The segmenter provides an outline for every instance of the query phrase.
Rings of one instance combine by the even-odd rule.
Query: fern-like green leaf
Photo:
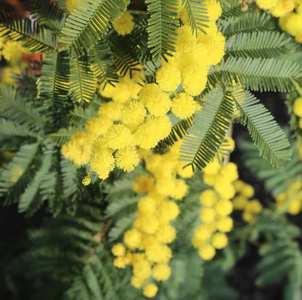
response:
[[[248,12],[244,14],[236,17],[232,16],[223,20],[218,20],[218,25],[219,29],[227,38],[235,34],[244,33],[249,33],[263,31],[269,31],[275,28],[272,18],[269,14],[265,13],[258,13]]]
[[[177,0],[145,0],[148,5],[148,12],[150,15],[148,22],[148,29],[147,29],[149,37],[148,46],[150,48],[154,58],[156,60],[162,57],[166,59],[168,52],[175,52],[175,48],[177,41],[178,34],[177,34],[176,30],[178,26],[178,6],[179,4]]]
[[[22,18],[12,14],[9,18],[3,11],[0,15],[0,22],[2,23],[0,27],[0,33],[5,36],[15,41],[22,41],[24,47],[29,48],[33,52],[37,53],[40,52],[44,52],[48,50],[54,50],[57,45],[56,37],[52,36],[50,31],[44,28],[41,28],[36,21],[33,21],[29,18]]]
[[[195,33],[197,36],[197,31],[199,30],[206,34],[206,30],[203,29],[203,27],[208,27],[207,22],[208,24],[209,20],[207,9],[206,1],[204,0],[182,0],[182,7],[183,5],[188,16],[188,23],[191,27],[193,34]]]
[[[291,79],[302,80],[302,66],[292,61],[283,59],[269,58],[264,59],[260,58],[252,59],[254,58],[230,58],[226,60],[223,60],[219,66],[211,67],[208,75],[210,80],[215,81],[215,76],[220,75],[227,81],[231,82],[233,79],[246,88],[256,91],[274,91],[287,92],[292,90],[294,86]]]
[[[60,52],[47,52],[44,58],[44,62],[42,68],[41,82],[40,89],[40,97],[45,103],[49,107],[53,106],[57,109],[61,108],[65,105],[67,101],[68,91],[68,86],[70,70],[69,65],[69,56],[67,51],[62,51]]]
[[[28,216],[32,215],[38,207],[42,204],[40,195],[37,200],[38,203],[33,203],[34,200],[39,190],[43,177],[48,173],[52,163],[53,154],[54,148],[54,144],[47,142],[49,143],[44,143],[45,148],[44,153],[42,157],[42,164],[39,170],[37,171],[35,176],[31,183],[27,186],[23,194],[21,195],[18,207],[20,212],[27,212]]]
[[[91,266],[87,264],[84,268],[83,273],[84,271],[84,277],[86,281],[86,283],[89,289],[93,296],[92,298],[98,300],[103,300],[103,295],[101,290],[100,287],[97,276]]]
[[[51,0],[24,0],[25,5],[27,10],[31,13],[34,18],[38,19],[39,25],[47,28],[57,33],[59,33],[64,25],[65,20],[66,16],[64,11],[59,7],[57,3]]]
[[[181,139],[188,133],[188,129],[191,128],[191,127],[193,123],[193,117],[191,117],[187,119],[180,119],[174,115],[170,114],[169,117],[172,124],[171,131],[168,137],[164,139],[164,142],[168,145],[172,146],[174,143],[180,139]]]
[[[110,24],[120,17],[121,13],[126,10],[127,6],[126,2],[122,0],[99,0],[101,1],[91,0],[87,3],[81,0],[78,4],[78,7],[75,7],[67,19],[64,27],[62,31],[63,36],[61,41],[64,45],[72,47],[77,55],[77,56],[81,56],[88,52],[108,30]]]
[[[280,34],[279,32],[270,31],[272,32],[260,32],[246,33],[234,35],[229,38],[226,44],[227,53],[232,56],[237,57],[242,57],[246,58],[250,57],[257,58],[259,57],[262,58],[279,57],[286,52],[285,46],[292,40],[288,37],[286,37],[284,33]]]
[[[73,133],[74,133],[79,129],[70,125],[68,128],[62,128],[58,130],[58,132],[50,134],[49,135],[50,139],[58,146],[61,146],[69,141]]]
[[[83,126],[86,122],[88,120],[92,118],[97,116],[97,111],[87,108],[85,109],[81,106],[76,106],[74,110],[70,112],[70,121],[77,125],[78,126]]]
[[[21,125],[23,125],[31,129],[40,130],[46,122],[46,118],[41,114],[46,111],[44,107],[36,108],[34,106],[34,102],[28,102],[23,98],[21,96],[15,87],[9,85],[5,85],[0,86],[0,106],[1,114],[5,117],[11,121],[14,121]]]
[[[280,160],[290,160],[291,152],[289,148],[290,145],[283,132],[276,122],[273,117],[262,104],[259,104],[259,100],[253,96],[250,92],[240,88],[232,92],[232,96],[242,115],[244,124],[246,124],[252,139],[259,149],[260,155],[269,160],[273,166],[282,166]]]
[[[203,108],[196,113],[192,127],[188,130],[188,134],[183,139],[180,151],[180,160],[187,162],[194,168],[202,169],[211,161],[224,139],[225,133],[230,125],[231,115],[233,111],[233,108],[231,100],[228,94],[225,94],[221,88],[217,87],[212,89],[210,93],[205,98]]]
[[[86,102],[90,102],[95,91],[95,80],[93,75],[89,67],[87,57],[84,56],[80,58],[74,57],[71,59],[70,78],[70,86],[71,96],[73,101],[81,103]]]
[[[136,213],[133,213],[129,215],[124,217],[119,218],[115,224],[115,225],[109,232],[109,239],[111,242],[116,240],[120,238],[124,233],[126,230],[130,228],[136,218]]]
[[[38,134],[32,131],[28,128],[23,125],[20,125],[16,123],[6,119],[0,118],[0,141],[1,139],[10,138],[14,138],[15,136],[20,137],[38,137]]]

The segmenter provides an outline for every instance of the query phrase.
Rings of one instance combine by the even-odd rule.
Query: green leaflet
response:
[[[110,26],[115,20],[119,18],[123,11],[125,11],[127,6],[124,0],[99,0],[101,1],[92,0],[87,3],[80,1],[78,4],[79,7],[74,8],[68,17],[62,31],[63,36],[61,40],[62,44],[73,48],[77,56],[81,56],[88,52],[101,38],[105,34],[106,34]]]
[[[254,142],[257,146],[261,155],[266,159],[268,158],[271,164],[278,167],[282,166],[280,160],[286,160],[290,159],[291,153],[289,149],[289,143],[281,129],[271,115],[262,104],[259,104],[259,100],[256,98],[249,92],[241,88],[238,88],[232,92],[232,96],[242,115],[244,125],[245,123]]]
[[[223,141],[226,131],[230,125],[231,116],[233,111],[232,103],[229,95],[224,93],[224,92],[219,86],[211,90],[209,94],[205,98],[203,108],[196,112],[192,127],[188,130],[188,134],[183,138],[183,142],[180,149],[180,160],[187,162],[195,168],[203,169],[212,159]]]

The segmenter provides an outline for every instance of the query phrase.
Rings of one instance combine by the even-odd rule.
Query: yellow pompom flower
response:
[[[297,215],[301,210],[301,200],[299,199],[293,199],[295,200],[291,201],[288,207],[288,213],[292,214],[293,215]]]
[[[110,172],[114,169],[115,164],[115,160],[112,154],[112,151],[108,149],[101,149],[101,150],[93,152],[91,153],[93,154],[91,158],[90,163],[92,171],[96,172],[99,178],[104,180],[108,177]]]
[[[172,220],[176,219],[180,212],[179,209],[178,205],[175,202],[171,201],[164,201],[160,206],[158,209],[158,211],[160,215],[161,220],[171,221]]]
[[[180,177],[185,178],[191,178],[194,174],[192,166],[190,166],[184,167],[188,164],[185,162],[178,162],[177,167],[177,173]]]
[[[151,283],[152,284],[148,284],[143,288],[143,292],[144,296],[149,297],[147,298],[151,298],[153,297],[157,294],[158,288],[156,285]]]
[[[170,248],[167,245],[158,243],[156,246],[156,244],[149,247],[145,250],[145,253],[147,258],[150,262],[159,263],[164,263],[164,264],[168,263],[172,256],[172,252]]]
[[[207,0],[206,2],[207,6],[208,14],[211,21],[215,21],[221,16],[222,12],[222,10],[220,4],[215,0]],[[198,33],[201,34],[203,33]]]
[[[212,235],[212,231],[211,229],[204,225],[201,225],[194,229],[194,235],[192,239],[192,243],[195,248],[199,247],[203,244],[209,241]]]
[[[231,162],[230,162],[226,165],[225,165],[221,168],[220,175],[224,177],[226,181],[232,182],[238,179],[239,175],[238,174],[237,165]]]
[[[133,262],[133,272],[134,276],[144,278],[145,280],[149,278],[151,274],[151,265],[149,261],[146,259],[144,258]]]
[[[164,281],[168,279],[170,277],[171,273],[171,268],[166,264],[156,264],[153,268],[152,270],[152,274],[153,278],[157,281]]]
[[[164,90],[165,91],[173,91],[177,89],[181,82],[181,74],[179,70],[175,64],[171,63],[167,63],[159,69],[156,73],[156,80],[160,88]]]
[[[227,177],[223,176],[219,176],[216,178],[216,182],[214,184],[214,189],[216,190],[220,197],[222,197],[226,199],[230,199],[234,197],[235,195],[235,190],[232,184],[229,182]]]
[[[234,185],[235,190],[237,193],[241,192],[241,191],[244,187],[245,183],[241,180],[237,180],[233,182],[233,187]]]
[[[131,279],[131,285],[138,289],[142,287],[143,285],[147,280],[143,278],[136,276],[132,276]]]
[[[115,154],[116,165],[121,169],[122,169],[127,172],[133,171],[135,167],[139,164],[139,159],[140,161],[136,148],[133,146],[129,146],[131,147],[128,147],[118,150]]]
[[[82,183],[85,187],[86,186],[90,184],[91,182],[91,178],[90,178],[86,176],[86,177],[83,178]]]
[[[231,231],[231,230],[233,227],[233,222],[232,218],[228,217],[222,217],[217,220],[217,225],[216,223],[217,229],[221,232],[227,232]]]
[[[148,175],[142,175],[135,178],[133,184],[133,190],[138,194],[148,193],[152,189],[154,185],[154,178]]]
[[[126,231],[124,235],[124,241],[126,246],[130,249],[134,249],[139,247],[140,246],[141,238],[141,234],[138,230],[134,229],[129,229],[131,230]]]
[[[220,216],[226,216],[230,214],[232,212],[233,208],[232,202],[229,200],[225,200],[221,199],[216,203],[215,208],[216,213]]]
[[[20,62],[21,58],[21,44],[18,42],[11,41],[7,40],[4,44],[2,50],[2,56],[9,62],[14,65]]]
[[[133,29],[135,24],[134,24],[132,16],[128,11],[125,11],[120,17],[120,18],[116,20],[113,24],[113,27],[116,32],[122,35],[130,34]]]
[[[250,198],[254,196],[254,189],[251,185],[247,184],[246,183],[241,191],[242,196],[246,196],[244,197]]]
[[[130,130],[125,125],[121,124],[113,124],[115,125],[111,126],[107,132],[104,137],[109,148],[116,149],[122,149],[127,147],[131,145],[132,143],[132,136]]]
[[[195,112],[195,102],[192,96],[189,95],[185,93],[179,93],[172,101],[172,111],[174,115],[182,119],[185,119],[191,117]]]
[[[126,252],[126,250],[125,246],[120,243],[119,243],[115,245],[114,245],[112,249],[112,252],[114,256],[124,256]]]
[[[294,114],[300,117],[302,117],[302,97],[298,97],[294,102],[293,108]]]
[[[208,163],[208,164],[203,170],[205,174],[210,175],[216,175],[219,171],[221,168],[221,164],[219,162],[217,157],[215,157],[213,161],[213,162]]]
[[[273,7],[277,4],[278,0],[256,0],[257,5],[262,9],[267,10],[272,8]]]
[[[97,90],[100,95],[106,98],[111,98],[114,94],[116,91],[116,86],[112,86],[114,85],[107,83],[109,84],[103,85],[99,85]],[[93,71],[93,67],[92,65],[92,69]]]
[[[251,214],[253,213],[247,212],[245,211],[242,215],[243,220],[247,222],[247,223],[254,224],[255,222],[255,215]]]
[[[257,214],[261,212],[262,211],[262,207],[261,203],[257,200],[252,200],[248,202],[245,207],[245,210],[251,213]]]
[[[217,197],[217,195],[215,191],[208,189],[204,191],[203,191],[200,196],[200,203],[205,206],[211,207],[212,206],[216,203]]]
[[[248,198],[247,198],[243,196],[240,195],[236,196],[233,200],[233,205],[234,209],[239,210],[244,210],[248,202]]]
[[[156,201],[152,198],[150,196],[146,196],[146,197],[141,198],[138,203],[137,208],[137,213],[142,216],[147,215],[152,215],[155,213],[156,209]]]
[[[214,209],[210,208],[202,208],[200,211],[200,216],[201,220],[205,223],[210,223],[214,221],[215,220],[215,216],[216,214]]]
[[[184,180],[180,179],[176,179],[175,182],[175,187],[171,194],[171,197],[177,200],[180,200],[185,197],[188,191],[188,187]]]
[[[126,265],[126,261],[125,258],[120,256],[121,257],[116,257],[113,262],[113,265],[118,268],[123,269],[125,268],[127,264]]]
[[[186,93],[187,93],[192,96],[196,96],[200,95],[203,90],[205,89],[207,81],[207,75],[208,69],[206,68],[202,70],[199,66],[193,66],[189,68],[182,72],[182,85]]]
[[[291,0],[279,0],[275,6],[270,9],[271,14],[276,17],[280,17],[285,15],[290,12],[295,8],[295,5],[293,1]]]
[[[131,101],[128,103],[122,108],[121,113],[121,119],[124,125],[137,126],[143,122],[146,115],[146,111],[142,103],[141,103],[137,101]]]
[[[97,136],[105,134],[113,123],[113,121],[109,118],[105,116],[101,116],[103,117],[98,117],[89,119],[85,124],[85,128],[86,132],[91,134]]]
[[[290,13],[288,15],[286,26],[286,31],[290,33],[290,34],[294,36],[302,34],[302,18],[301,14],[298,14],[294,12]]]
[[[135,220],[133,224],[133,227],[147,234],[155,234],[159,227],[159,221],[157,217],[153,215],[143,215]]]
[[[227,236],[223,233],[215,233],[212,238],[211,241],[212,245],[217,249],[221,249],[223,248],[227,245],[228,241]]]
[[[123,104],[117,102],[111,101],[110,102],[102,104],[98,110],[98,115],[99,117],[103,117],[104,116],[109,118],[114,121],[116,121],[120,119],[121,115],[121,109],[123,106]]]
[[[155,236],[159,242],[167,244],[171,243],[176,237],[176,231],[174,227],[169,224],[161,224],[158,229],[155,235]]]
[[[203,245],[200,247],[199,248],[199,252],[198,252],[200,257],[205,260],[210,260],[214,257],[216,252],[214,247],[208,244],[207,245]]]

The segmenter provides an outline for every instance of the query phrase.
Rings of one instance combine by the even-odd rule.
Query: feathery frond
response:
[[[206,2],[205,0],[182,0],[182,5],[183,5],[188,16],[188,23],[191,27],[192,31],[192,33],[197,35],[198,30],[202,31],[205,35],[206,33],[206,28],[204,31],[203,27],[207,28],[208,26],[207,24],[209,21]]]
[[[0,140],[7,138],[14,138],[14,136],[21,137],[33,137],[37,138],[38,136],[38,134],[30,130],[30,129],[23,125],[18,124],[12,121],[1,118],[0,119]]]
[[[40,98],[45,102],[46,106],[54,106],[57,110],[61,108],[65,105],[67,101],[68,91],[68,86],[70,71],[69,60],[69,56],[67,51],[62,51],[60,52],[47,52],[44,58],[44,63],[43,63],[41,79],[40,92]]]
[[[211,90],[209,94],[205,98],[203,108],[196,113],[192,127],[188,131],[188,135],[184,136],[180,151],[180,160],[187,162],[195,168],[202,169],[210,162],[219,148],[224,138],[226,131],[230,125],[231,115],[233,111],[232,103],[229,95],[224,93],[224,92],[219,86]]]
[[[262,104],[259,104],[259,100],[253,96],[250,92],[238,87],[231,94],[243,117],[243,123],[246,124],[250,134],[254,142],[258,147],[260,155],[269,160],[273,166],[282,167],[280,160],[290,160],[291,152],[289,148],[290,145],[283,132],[276,122],[273,117]]]
[[[0,15],[0,20],[1,24],[0,29],[1,34],[15,41],[23,41],[23,47],[29,48],[33,52],[39,53],[44,52],[48,50],[53,50],[56,48],[57,44],[56,38],[54,37],[48,29],[41,28],[36,21],[33,21],[27,17],[23,19],[15,15],[7,16],[5,12],[1,12]]]
[[[49,134],[50,139],[58,146],[61,146],[69,141],[73,133],[74,133],[79,129],[70,125],[68,128],[63,128],[59,129],[56,133]]]
[[[154,59],[157,60],[162,57],[167,60],[166,56],[172,55],[167,52],[175,52],[175,47],[177,40],[178,35],[176,31],[178,24],[178,4],[179,6],[178,0],[146,0],[148,12],[150,15],[148,22],[148,26],[147,30],[149,37],[148,46],[151,50]]]
[[[127,7],[126,2],[122,0],[103,0],[99,1],[91,0],[87,3],[81,0],[78,4],[78,7],[75,7],[67,18],[65,25],[62,30],[63,35],[61,40],[62,44],[73,48],[77,56],[81,56],[88,52],[108,30],[111,24],[115,20],[119,18],[123,11],[125,11]]]

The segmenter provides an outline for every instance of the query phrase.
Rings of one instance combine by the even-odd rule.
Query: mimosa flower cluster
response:
[[[298,123],[300,128],[302,128],[302,97],[297,97],[299,98],[295,99],[293,107],[293,111],[296,116],[299,117],[299,123]]]
[[[259,201],[255,199],[251,199],[254,195],[254,188],[250,185],[240,180],[238,180],[234,182],[234,186],[236,191],[236,195],[233,200],[233,206],[235,210],[242,210],[243,212],[242,217],[244,221],[251,224],[255,224],[257,216],[262,210],[262,206],[260,202]]]
[[[132,266],[133,274],[131,279],[131,283],[135,288],[139,288],[143,287],[143,292],[146,297],[152,297],[156,295],[158,287],[151,281],[166,281],[170,276],[171,270],[168,264],[173,255],[171,249],[168,245],[176,238],[176,231],[170,223],[178,217],[179,211],[178,206],[174,200],[182,200],[186,195],[188,191],[188,187],[183,179],[177,177],[177,173],[187,178],[194,175],[191,169],[184,171],[182,168],[184,165],[177,161],[179,154],[180,143],[177,143],[164,154],[154,154],[150,151],[141,151],[145,161],[148,174],[139,176],[134,180],[133,187],[134,191],[138,194],[147,194],[139,200],[136,211],[137,217],[133,224],[132,228],[124,233],[124,244],[120,243],[115,245],[112,250],[115,256],[114,265],[119,268],[125,268],[127,264]]]
[[[302,200],[302,183],[299,179],[298,181],[294,182],[289,186],[288,190],[280,194],[276,197],[276,206],[278,207],[283,205],[287,205],[287,212],[290,214],[295,215],[299,214],[301,210]]]
[[[228,243],[228,239],[226,233],[230,231],[233,227],[233,219],[229,216],[232,212],[233,206],[231,199],[235,196],[235,189],[233,183],[238,177],[237,166],[233,163],[230,162],[224,165],[220,164],[217,157],[215,157],[214,161],[208,164],[204,171],[203,179],[206,184],[212,187],[203,191],[200,196],[200,202],[202,206],[200,213],[200,217],[202,224],[195,229],[192,241],[193,246],[198,249],[200,257],[205,260],[210,260],[216,255],[216,250],[223,249]]]
[[[302,0],[256,0],[258,6],[263,9],[269,10],[272,15],[279,18],[279,24],[282,30],[287,32],[294,36],[297,42],[302,43]]]
[[[156,83],[151,83],[144,85],[143,80],[145,80],[143,73],[138,71],[132,73],[132,79],[128,74],[120,77],[118,82],[113,86],[108,84],[99,88],[99,92],[103,97],[111,99],[108,103],[102,105],[98,112],[98,117],[87,121],[85,125],[85,131],[76,132],[72,137],[70,142],[63,146],[62,152],[65,157],[71,159],[78,165],[90,164],[91,170],[97,173],[98,177],[103,180],[107,178],[109,174],[116,166],[125,171],[132,171],[139,162],[138,148],[151,149],[170,134],[171,122],[167,114],[171,111],[178,117],[182,119],[191,117],[201,107],[192,97],[200,94],[204,90],[207,80],[207,73],[210,65],[219,63],[223,56],[225,43],[224,36],[219,32],[215,23],[221,12],[221,6],[214,0],[207,0],[210,19],[207,35],[198,31],[198,37],[192,34],[191,28],[187,25],[179,27],[179,39],[176,52],[169,62],[163,62],[161,67],[156,74]],[[180,86],[186,91],[174,96],[174,91]],[[186,17],[183,10],[181,14],[184,23]],[[90,179],[85,177],[84,184],[89,184]]]

